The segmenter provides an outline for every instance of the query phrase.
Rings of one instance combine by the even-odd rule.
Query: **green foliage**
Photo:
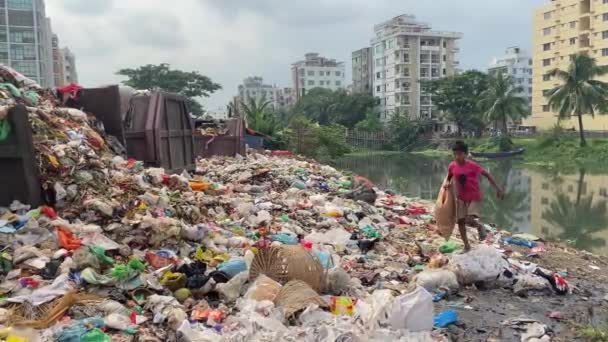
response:
[[[292,119],[289,128],[286,132],[289,136],[289,149],[297,153],[322,161],[327,161],[332,160],[350,152],[350,148],[346,143],[345,135],[346,131],[346,127],[339,125],[328,125],[322,126],[302,115],[298,115]]]
[[[600,328],[591,327],[587,327],[582,329],[581,328],[580,335],[585,339],[590,342],[608,342],[608,327]]]
[[[578,54],[571,63],[567,71],[556,69],[552,70],[548,75],[558,78],[563,84],[550,90],[546,95],[549,99],[549,104],[553,110],[559,113],[560,118],[568,118],[575,114],[578,118],[579,123],[580,145],[587,146],[585,137],[582,116],[586,114],[593,115],[596,113],[606,113],[608,109],[608,83],[597,80],[595,78],[608,74],[608,66],[599,66],[595,59],[583,54]]]
[[[411,120],[407,114],[396,112],[391,118],[387,126],[388,127],[391,143],[396,150],[406,150],[411,148],[417,141],[420,135],[432,128],[433,122],[429,120],[420,119],[418,120]]]
[[[377,102],[372,96],[365,94],[349,94],[344,90],[338,90],[334,91],[323,88],[313,88],[297,103],[293,110],[293,113],[302,114],[308,118],[322,125],[328,125],[334,123],[342,125],[350,128],[354,127],[357,123],[365,118],[366,112],[373,108]]]
[[[247,101],[242,101],[240,105],[242,109],[242,114],[246,120],[249,128],[261,133],[272,136],[280,129],[280,125],[275,115],[269,110],[270,102],[263,98],[257,99],[249,97]]]
[[[551,129],[547,131],[542,133],[539,137],[539,147],[549,147],[558,144],[565,139],[565,129],[561,125],[559,121]]]
[[[365,131],[377,131],[383,128],[383,125],[379,118],[379,113],[374,110],[368,110],[364,120],[358,122],[355,126],[357,129]]]
[[[163,63],[158,65],[148,64],[135,69],[128,68],[119,70],[116,75],[126,76],[128,80],[121,82],[136,89],[149,90],[157,88],[165,91],[179,94],[188,98],[192,114],[197,117],[205,115],[202,105],[195,100],[196,97],[207,97],[214,92],[221,89],[221,85],[213,82],[209,77],[202,75],[196,71],[186,72],[179,70],[171,69],[169,64]]]
[[[456,124],[458,129],[459,136],[463,130],[470,131],[481,131],[484,125],[481,119],[481,114],[478,105],[482,92],[488,88],[489,78],[487,74],[474,70],[470,70],[458,75],[428,82],[424,82],[423,85],[433,97],[433,104],[440,110],[446,113],[446,119]]]
[[[505,76],[500,72],[495,78],[491,77],[489,83],[488,88],[481,93],[479,105],[483,112],[483,117],[486,123],[499,122],[502,124],[502,131],[508,135],[507,123],[509,119],[515,121],[529,116],[530,112],[527,102],[524,98],[517,94],[524,89],[521,87],[514,87],[510,76]]]
[[[529,165],[537,166],[543,169],[555,169],[567,173],[576,172],[579,168],[584,167],[591,171],[605,171],[605,166],[608,161],[608,144],[606,140],[594,139],[589,141],[589,145],[582,148],[576,139],[563,136],[557,140],[551,141],[543,138],[537,139],[517,139],[516,144],[526,148],[526,152],[523,156],[525,162]]]

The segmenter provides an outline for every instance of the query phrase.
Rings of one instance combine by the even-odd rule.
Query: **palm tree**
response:
[[[608,83],[594,79],[608,73],[608,66],[599,66],[595,59],[583,54],[577,54],[571,63],[567,71],[555,69],[548,73],[552,77],[556,77],[561,80],[563,84],[552,89],[546,95],[549,99],[549,106],[555,111],[559,113],[560,119],[569,117],[575,114],[578,118],[580,139],[581,148],[587,145],[584,134],[582,117],[585,113],[593,116],[600,109],[605,110],[608,106]]]
[[[507,134],[507,123],[509,120],[516,120],[527,117],[530,113],[526,99],[518,94],[523,91],[523,87],[515,87],[510,76],[506,76],[499,72],[496,77],[491,79],[487,89],[481,93],[479,105],[483,111],[483,115],[487,122],[501,122],[503,131]]]
[[[241,103],[242,113],[243,113],[249,128],[264,134],[272,136],[278,131],[279,127],[278,121],[275,115],[268,110],[271,103],[272,102],[268,101],[263,97],[257,100],[250,97],[247,102],[243,101]]]

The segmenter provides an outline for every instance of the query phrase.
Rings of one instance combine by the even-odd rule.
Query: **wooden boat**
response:
[[[497,152],[471,152],[471,155],[475,157],[479,157],[491,159],[499,158],[503,158],[515,156],[523,154],[525,152],[525,148],[519,148],[511,151]]]

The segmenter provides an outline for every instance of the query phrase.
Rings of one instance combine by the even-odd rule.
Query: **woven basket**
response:
[[[281,307],[285,313],[285,317],[289,318],[298,312],[305,309],[310,305],[317,305],[324,308],[328,307],[327,303],[306,283],[300,280],[292,280],[282,287],[274,302],[277,307]]]
[[[264,274],[270,278],[284,285],[291,280],[302,280],[319,293],[323,289],[326,273],[319,260],[310,254],[307,250],[300,246],[279,246],[262,249],[257,253],[251,265],[250,278],[252,280],[256,279],[260,274]]]

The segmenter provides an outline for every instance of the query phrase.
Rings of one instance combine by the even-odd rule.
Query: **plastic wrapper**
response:
[[[242,289],[244,285],[248,280],[249,276],[248,272],[241,272],[235,276],[226,283],[216,285],[217,291],[225,298],[228,303],[236,301],[236,299],[240,297]]]
[[[417,285],[422,287],[430,292],[434,292],[437,290],[446,290],[449,292],[457,292],[459,288],[459,285],[457,277],[455,273],[449,270],[445,269],[429,269],[431,270],[426,270],[416,275],[414,279]]]
[[[247,299],[259,301],[274,301],[281,289],[282,285],[268,277],[264,275],[260,275],[255,281],[249,288],[245,295],[246,300]]]
[[[459,255],[453,255],[448,267],[456,274],[460,284],[465,285],[473,284],[478,282],[483,283],[488,286],[497,285],[496,282],[500,280],[500,276],[504,271],[509,269],[509,265],[500,252],[491,246],[479,245],[468,253]]]
[[[433,326],[433,312],[434,308],[431,295],[423,288],[418,286],[414,291],[400,296],[395,299],[390,310],[390,324],[393,329],[403,329],[414,332],[425,331],[431,331]]]

